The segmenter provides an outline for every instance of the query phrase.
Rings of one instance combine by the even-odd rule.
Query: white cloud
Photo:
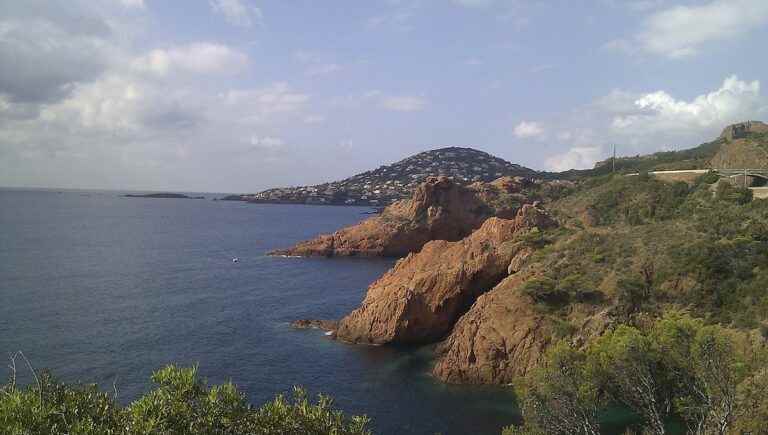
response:
[[[245,69],[249,62],[248,55],[224,45],[206,42],[200,42],[187,45],[174,47],[167,49],[155,49],[133,61],[133,67],[138,70],[166,77],[169,73],[186,72],[198,74],[231,74],[239,72]]]
[[[521,138],[530,138],[539,137],[544,134],[544,129],[539,123],[535,122],[526,121],[522,121],[516,125],[513,132],[516,137]]]
[[[272,115],[298,112],[305,108],[310,98],[307,94],[294,91],[287,83],[279,82],[263,88],[231,90],[222,95],[222,99],[229,108],[234,111],[233,115],[237,115],[243,122],[259,122]]]
[[[1,7],[12,9],[16,7],[23,9],[14,16],[12,11],[3,10],[0,16],[0,92],[16,102],[47,102],[56,101],[66,97],[76,84],[95,79],[108,67],[115,48],[108,39],[112,31],[107,22],[89,14],[89,11],[77,11],[83,16],[79,25],[76,19],[46,11],[50,16],[29,17],[35,11],[23,10],[25,6],[34,9],[34,4],[29,5],[22,3]]]
[[[747,82],[740,80],[735,75],[726,78],[718,89],[696,97],[690,101],[678,100],[665,91],[658,91],[641,95],[632,102],[634,110],[630,113],[613,116],[612,129],[629,134],[647,134],[651,132],[675,131],[679,132],[708,130],[714,128],[720,128],[731,123],[753,118],[765,113],[768,103],[765,97],[760,94],[760,81]]]
[[[246,0],[210,0],[210,5],[213,11],[222,15],[232,25],[243,27],[250,27],[261,23],[263,16],[261,9],[252,5]]]
[[[427,104],[427,102],[424,98],[415,96],[389,96],[381,99],[380,104],[385,109],[394,111],[411,112],[423,110]]]
[[[689,99],[676,98],[671,92],[663,90],[643,93],[637,93],[615,90],[559,120],[550,122],[553,130],[551,137],[567,152],[554,153],[544,161],[550,169],[561,170],[571,167],[588,167],[607,156],[600,150],[608,150],[615,143],[619,155],[645,154],[663,150],[689,148],[714,139],[726,125],[747,120],[764,119],[768,114],[768,98],[761,93],[760,81],[744,81],[735,76],[729,76],[716,88]]]
[[[572,147],[566,153],[557,154],[546,159],[545,163],[548,169],[555,171],[564,171],[570,169],[584,169],[593,167],[596,162],[605,158],[602,148],[598,146],[586,147]]]
[[[671,58],[682,58],[697,54],[708,44],[735,39],[745,35],[768,22],[768,2],[764,0],[716,0],[705,4],[686,6],[676,6],[653,13],[644,20],[642,30],[630,40],[618,40],[607,43],[606,48],[632,52],[639,48],[645,52],[656,55],[661,55]]]

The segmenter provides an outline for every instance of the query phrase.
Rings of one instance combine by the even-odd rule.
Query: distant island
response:
[[[189,196],[184,194],[170,193],[153,193],[149,194],[127,194],[123,195],[124,197],[135,198],[148,198],[171,199],[206,199],[202,196]]]

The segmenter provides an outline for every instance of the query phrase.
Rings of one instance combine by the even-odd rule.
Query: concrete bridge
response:
[[[768,169],[728,169],[715,168],[711,169],[681,170],[655,171],[650,171],[647,173],[661,180],[670,182],[679,181],[683,181],[689,183],[693,183],[695,179],[702,175],[711,171],[716,173],[722,177],[732,179],[735,184],[743,185],[753,191],[754,198],[768,198]]]
[[[743,183],[745,178],[749,183],[749,178],[758,179],[762,182],[768,182],[768,169],[724,169],[714,168],[712,169],[681,170],[649,171],[648,174],[669,181],[683,181],[690,182],[702,175],[709,172],[714,172],[722,177],[731,178],[743,177],[739,181]]]
[[[761,180],[768,180],[768,169],[713,169],[713,171],[725,177],[733,178],[741,176],[741,177],[748,178],[748,177],[757,178]]]

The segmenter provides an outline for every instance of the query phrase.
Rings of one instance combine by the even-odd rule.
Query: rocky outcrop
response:
[[[534,228],[547,229],[556,224],[542,209],[532,205],[524,205],[513,220],[490,218],[477,231],[459,242],[435,241],[426,244],[419,253],[410,255],[396,264],[394,268],[370,286],[362,305],[340,321],[336,335],[338,339],[350,342],[373,344],[396,343],[427,343],[437,341],[449,333],[455,322],[475,301],[477,297],[493,287],[506,276],[511,260],[525,247],[515,237]]]
[[[450,383],[490,384],[508,384],[538,366],[549,346],[559,339],[555,320],[537,310],[534,301],[519,290],[519,286],[535,274],[512,274],[492,290],[479,297],[470,310],[458,321],[450,335],[437,348],[437,360],[432,372],[437,378]],[[576,323],[573,334],[567,338],[577,347],[583,346],[593,337],[601,335],[612,323],[611,317],[605,312],[589,315]]]
[[[551,320],[535,311],[533,301],[522,294],[517,288],[521,280],[513,274],[491,291],[481,296],[468,312],[459,320],[448,338],[437,347],[438,357],[432,373],[441,380],[452,383],[475,383],[504,384],[512,382],[517,376],[524,375],[530,369],[536,366],[553,339],[554,329]]]
[[[379,215],[331,234],[323,235],[288,249],[273,251],[271,255],[310,256],[369,256],[402,257],[412,252],[417,252],[430,240],[457,241],[467,236],[491,216],[513,217],[518,205],[527,198],[521,192],[524,178],[507,178],[493,183],[477,183],[470,186],[463,186],[446,177],[431,177],[414,191],[412,198],[396,202],[388,207]],[[499,200],[503,196],[508,196],[514,188],[520,202]]]
[[[719,137],[729,140],[743,139],[750,133],[768,133],[768,125],[760,121],[748,121],[726,126]]]
[[[301,320],[292,321],[291,325],[293,328],[300,329],[317,329],[325,331],[334,331],[338,326],[338,322],[330,320],[301,319]]]

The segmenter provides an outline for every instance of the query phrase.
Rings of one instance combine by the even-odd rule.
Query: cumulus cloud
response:
[[[105,70],[110,61],[112,48],[106,39],[111,31],[108,24],[94,15],[88,15],[86,10],[80,19],[65,13],[58,17],[51,14],[32,16],[32,12],[21,7],[17,10],[2,10],[0,14],[0,93],[17,102],[51,102],[66,97],[77,83],[86,82],[95,78]]]
[[[231,74],[243,73],[251,63],[247,55],[234,47],[210,41],[150,47],[137,51],[136,45],[150,43],[136,33],[146,21],[139,1],[127,4],[121,0],[26,0],[22,2],[0,2],[0,183],[7,185],[51,185],[75,187],[130,188],[206,188],[232,186],[250,178],[255,169],[279,178],[284,171],[277,171],[274,161],[265,166],[265,154],[282,159],[289,142],[281,134],[304,121],[321,122],[306,111],[310,96],[283,82],[260,84],[232,80]],[[227,181],[237,169],[240,182]],[[198,177],[203,167],[211,177]],[[268,134],[253,134],[255,128]]]
[[[133,67],[139,71],[147,72],[165,77],[170,73],[187,72],[198,74],[232,74],[240,72],[248,66],[248,55],[222,44],[206,42],[199,42],[191,44],[164,49],[155,49],[133,61]]]
[[[651,14],[644,20],[641,31],[629,40],[618,40],[607,43],[605,47],[629,51],[639,49],[647,53],[674,58],[688,57],[699,53],[707,44],[739,38],[768,23],[768,2],[761,0],[716,0],[705,4],[685,6],[674,6]]]
[[[249,3],[248,0],[210,0],[210,6],[214,12],[222,15],[226,21],[233,25],[243,27],[251,27],[255,24],[260,24],[263,17],[261,9]]]
[[[563,171],[571,169],[584,169],[593,167],[594,163],[604,158],[604,153],[601,147],[596,146],[590,147],[572,147],[567,152],[554,155],[546,159],[545,163],[548,169],[555,171]]]
[[[657,91],[641,95],[632,102],[633,113],[614,116],[612,123],[613,129],[627,134],[636,134],[652,132],[668,132],[705,131],[764,114],[768,103],[760,91],[760,82],[756,80],[751,82],[743,81],[734,75],[725,79],[719,88],[688,101],[677,99],[665,91]],[[614,107],[620,110],[620,103]]]
[[[760,81],[744,81],[735,76],[726,77],[717,88],[703,93],[688,100],[675,97],[671,92],[663,90],[641,93],[615,90],[557,122],[557,130],[553,136],[561,147],[569,150],[563,153],[556,153],[544,160],[550,169],[561,170],[570,165],[574,167],[588,167],[607,156],[602,151],[616,143],[619,155],[629,155],[692,147],[715,138],[724,126],[751,119],[764,119],[768,114],[768,98],[761,93]]]
[[[412,112],[424,110],[428,102],[424,98],[416,96],[386,96],[380,100],[380,105],[385,109],[393,111]]]
[[[516,125],[513,132],[516,137],[521,138],[530,138],[539,137],[544,134],[544,129],[539,123],[535,122],[526,121],[522,121]]]

